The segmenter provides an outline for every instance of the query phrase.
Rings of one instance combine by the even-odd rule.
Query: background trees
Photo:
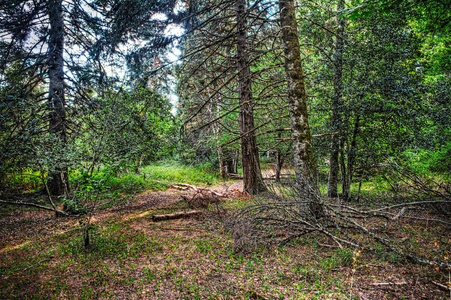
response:
[[[38,163],[40,172],[48,172],[48,186],[52,194],[67,194],[69,187],[68,168],[82,163],[75,158],[87,155],[74,154],[79,137],[96,131],[92,118],[92,114],[107,113],[101,106],[105,104],[98,100],[106,95],[105,91],[118,88],[118,78],[114,73],[126,73],[125,66],[112,63],[112,60],[124,61],[124,53],[118,51],[119,46],[131,40],[150,40],[151,48],[158,50],[171,40],[155,32],[166,29],[168,23],[152,17],[157,13],[173,11],[176,1],[153,5],[157,2],[115,1],[19,1],[1,3],[0,12],[3,16],[0,22],[0,32],[2,37],[1,48],[2,94],[2,115],[6,119],[2,141],[2,148],[8,149],[3,152],[2,173],[13,171],[17,166],[36,168]],[[163,107],[159,98],[155,97],[155,105]],[[149,76],[141,76],[141,82],[147,82]],[[141,9],[143,4],[153,8],[149,10]],[[94,155],[91,162],[97,162],[99,158]],[[153,51],[151,56],[155,58],[157,52]],[[27,110],[21,108],[26,102]],[[138,121],[132,124],[139,127]]]

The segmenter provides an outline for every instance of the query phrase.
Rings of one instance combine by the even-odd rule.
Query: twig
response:
[[[447,291],[451,289],[447,286],[437,282],[431,280],[431,284],[432,283],[437,286],[441,288],[442,289],[446,290]]]
[[[330,245],[324,244],[317,242],[318,245],[323,247],[332,248],[339,248],[339,246]]]

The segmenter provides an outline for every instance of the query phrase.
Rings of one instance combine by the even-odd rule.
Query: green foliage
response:
[[[128,193],[146,190],[163,190],[169,188],[168,184],[160,182],[156,180],[147,179],[142,175],[132,174],[128,174],[122,177],[113,177],[106,183],[114,190],[118,190],[123,191]]]
[[[12,188],[20,188],[24,190],[35,190],[41,187],[42,183],[40,178],[41,176],[39,171],[34,171],[29,168],[24,168],[20,172],[16,171],[1,175],[0,172],[0,186]]]
[[[174,162],[164,162],[151,165],[143,168],[142,173],[146,175],[146,177],[165,182],[170,183],[184,183],[197,184],[216,183],[218,180],[217,174],[211,172],[211,169],[209,165],[205,166],[190,166],[184,165]]]
[[[144,89],[138,89],[130,92],[108,93],[102,98],[96,100],[96,110],[92,112],[93,126],[78,142],[78,146],[84,154],[84,160],[91,163],[88,168],[89,173],[99,161],[105,166],[109,166],[118,170],[122,168],[129,168],[138,169],[142,163],[147,163],[165,155],[171,155],[175,145],[173,137],[175,128],[173,117],[170,111],[170,105],[166,99],[150,90]]]
[[[345,248],[340,248],[336,250],[333,256],[335,258],[339,261],[342,266],[351,266],[354,261],[354,255],[352,250]]]
[[[344,12],[350,19],[354,20],[358,18],[367,17],[374,15],[388,15],[395,18],[402,18],[406,16],[419,22],[423,32],[432,32],[435,34],[442,34],[446,35],[451,29],[451,16],[449,12],[449,1],[423,0],[419,1],[413,0],[369,0],[365,1],[355,0],[352,3],[353,7]]]
[[[445,144],[437,147],[437,149],[420,149],[405,151],[403,154],[403,156],[406,161],[406,165],[413,171],[421,175],[426,175],[431,173],[444,174],[447,178],[451,176],[449,170],[451,170],[451,142],[448,142]]]
[[[432,153],[431,154],[429,160],[429,169],[432,171],[443,173],[449,175],[447,176],[451,176],[450,172],[451,168],[451,142],[447,142],[446,144],[441,146],[438,150]]]
[[[104,169],[104,170],[94,173],[92,177],[86,172],[80,173],[72,178],[72,183],[79,193],[86,194],[100,193],[112,196],[116,196],[120,193],[125,193],[127,194],[135,192],[139,192],[145,190],[163,190],[169,187],[168,185],[153,179],[145,174],[117,174],[110,169]]]

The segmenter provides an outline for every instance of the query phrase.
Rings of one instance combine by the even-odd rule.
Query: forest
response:
[[[451,288],[451,0],[8,0],[0,2],[0,299],[450,299]]]

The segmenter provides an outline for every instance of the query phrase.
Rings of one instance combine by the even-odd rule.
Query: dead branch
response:
[[[201,214],[203,212],[201,211],[190,211],[188,212],[181,212],[169,214],[155,215],[151,219],[155,222],[166,220],[175,219],[185,218]]]
[[[368,284],[370,285],[377,286],[381,286],[398,285],[404,285],[409,284],[404,280],[400,282],[388,282],[374,283]]]
[[[225,195],[214,190],[213,189],[198,187],[184,183],[180,183],[176,184],[169,186],[176,189],[184,190],[188,190],[191,189],[196,192],[201,193],[210,193],[215,196],[220,197],[225,197]]]
[[[330,132],[332,133],[327,133],[312,135],[312,137],[316,137],[327,136],[332,136],[338,134],[338,132]]]
[[[369,211],[368,210],[369,213],[382,211],[386,210],[390,210],[394,208],[401,207],[405,207],[418,205],[431,204],[444,204],[446,203],[451,204],[451,201],[443,200],[438,200],[436,201],[423,201],[415,202],[405,203],[389,206],[384,207],[377,209]]]
[[[228,173],[227,176],[234,179],[243,179],[243,175],[231,173]]]
[[[59,210],[55,208],[52,208],[36,204],[32,203],[22,202],[16,202],[0,200],[0,204],[9,205],[25,206],[34,207],[46,210],[52,211],[58,214],[67,215],[68,215],[66,212]]]
[[[437,286],[446,291],[451,290],[449,289],[451,288],[446,285],[441,284],[441,283],[430,280],[432,281],[430,282]]]
[[[323,214],[318,216],[309,205],[310,201],[306,193],[300,194],[299,190],[293,187],[289,188],[275,185],[270,187],[270,192],[253,198],[253,203],[234,214],[225,224],[234,238],[234,249],[247,251],[251,247],[274,245],[282,245],[291,240],[307,234],[317,233],[329,237],[336,242],[338,246],[349,246],[371,252],[387,251],[417,263],[426,264],[442,268],[450,268],[451,264],[445,261],[434,261],[423,258],[405,248],[394,240],[380,233],[379,230],[386,227],[389,223],[408,216],[404,216],[409,206],[423,204],[438,201],[429,201],[415,202],[397,205],[394,207],[401,208],[397,213],[386,211],[394,206],[374,210],[360,210],[356,208],[322,201]],[[376,220],[376,228],[371,228],[366,225],[367,220],[372,218]],[[379,220],[385,221],[381,227]],[[372,220],[369,224],[375,224]],[[331,245],[323,245],[327,247]]]

